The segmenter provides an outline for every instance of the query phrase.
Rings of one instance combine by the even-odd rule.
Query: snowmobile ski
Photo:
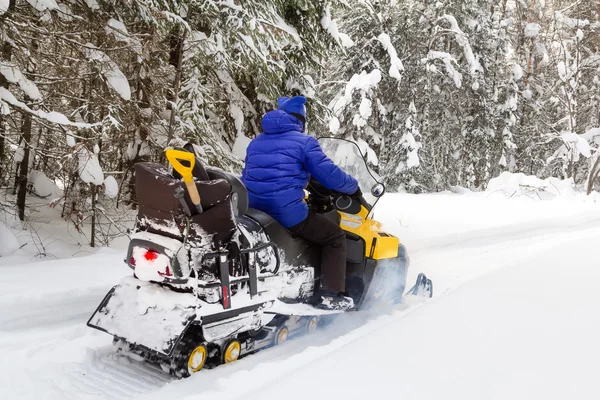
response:
[[[414,286],[406,294],[420,297],[424,297],[431,298],[433,295],[433,285],[431,280],[427,278],[424,273],[419,273],[416,281]]]

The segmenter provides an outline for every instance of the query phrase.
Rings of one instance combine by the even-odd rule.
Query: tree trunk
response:
[[[592,191],[594,186],[594,183],[600,174],[600,155],[596,160],[591,170],[588,178],[587,189],[587,195],[591,194]]]
[[[96,224],[96,211],[97,187],[96,185],[92,183],[91,193],[92,197],[91,205],[92,209],[91,226],[91,234],[90,245],[92,248],[95,247]]]
[[[0,184],[2,184],[6,171],[4,169],[7,164],[5,158],[5,139],[6,131],[4,117],[0,113]],[[9,43],[5,41],[2,45],[0,53],[1,59],[6,61],[10,61],[12,56],[12,47]],[[10,0],[8,9],[3,17],[9,16],[15,8],[16,0]],[[0,74],[0,87],[8,89],[9,85],[4,75]],[[0,22],[2,22],[3,18],[0,18]]]
[[[176,45],[177,59],[176,73],[174,85],[173,102],[170,118],[169,125],[168,138],[167,145],[173,138],[174,134],[174,130],[176,110],[181,79],[182,73],[182,63],[184,48],[184,44],[187,32],[187,30],[184,30]]]
[[[23,159],[20,164],[20,168],[18,182],[19,180],[17,199],[17,204],[20,220],[23,221],[25,217],[25,213],[26,197],[28,181],[29,165],[30,149],[32,125],[32,118],[30,114],[23,113],[23,123],[21,129],[21,133],[24,146],[24,154]],[[30,107],[31,100],[26,95],[25,100]]]

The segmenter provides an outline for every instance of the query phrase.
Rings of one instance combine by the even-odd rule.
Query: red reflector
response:
[[[164,273],[160,272],[158,272],[159,275],[164,276],[168,276],[166,277],[173,276],[168,265],[167,265],[165,269],[165,271]]]
[[[159,255],[159,253],[153,250],[148,250],[144,255],[144,256],[147,261],[152,261],[157,259]]]
[[[227,286],[222,286],[223,302],[223,306],[224,308],[228,308],[229,306],[229,296]]]
[[[136,266],[136,262],[134,257],[132,256],[131,256],[129,261],[130,263],[130,265],[135,266]]]

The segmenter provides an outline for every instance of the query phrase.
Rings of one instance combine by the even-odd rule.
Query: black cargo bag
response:
[[[182,240],[187,236],[188,241],[202,244],[213,243],[215,239],[221,242],[230,240],[236,227],[232,201],[233,194],[231,185],[223,179],[196,181],[196,186],[200,195],[203,212],[198,214],[191,200],[184,183],[181,179],[176,179],[162,164],[147,162],[142,162],[135,165],[135,174],[136,190],[139,207],[138,212],[138,227],[142,230]],[[179,187],[184,188],[185,192],[184,198],[193,215],[189,218],[190,228],[188,233],[186,217],[184,210],[179,200],[174,197],[174,190]]]

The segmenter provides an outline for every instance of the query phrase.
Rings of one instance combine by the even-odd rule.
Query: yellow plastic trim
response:
[[[239,341],[235,340],[228,344],[224,352],[223,362],[228,363],[236,361],[239,357],[241,352],[241,345]]]
[[[205,345],[200,345],[193,350],[189,357],[188,362],[188,368],[191,373],[195,373],[199,371],[204,365],[206,361],[207,355],[207,350]]]
[[[398,249],[400,242],[398,238],[383,231],[381,223],[371,219],[367,219],[368,210],[362,205],[359,214],[350,214],[340,211],[337,212],[341,215],[340,226],[343,230],[357,235],[365,241],[365,256],[370,257],[376,260],[394,258],[398,256]],[[376,244],[373,250],[373,243]]]

